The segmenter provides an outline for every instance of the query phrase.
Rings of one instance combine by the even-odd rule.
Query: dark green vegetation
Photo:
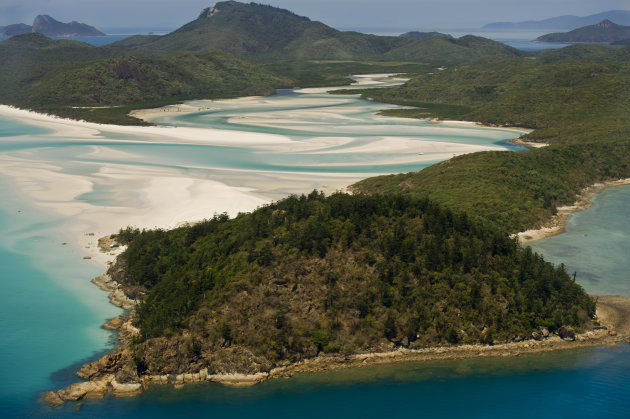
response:
[[[556,212],[558,206],[571,204],[580,190],[596,182],[630,176],[630,47],[618,48],[585,45],[565,48],[540,54],[536,59],[495,59],[467,64],[443,71],[416,76],[399,89],[373,89],[362,94],[380,101],[424,107],[419,109],[386,112],[401,116],[434,116],[477,121],[488,124],[522,126],[534,128],[524,139],[549,142],[551,146],[516,154],[503,152],[479,153],[458,157],[415,173],[371,178],[354,185],[355,191],[370,193],[400,192],[430,197],[454,210],[465,210],[472,216],[482,217],[502,228],[515,232],[540,225]]]
[[[428,32],[410,31],[412,32],[407,32],[400,35],[400,37],[403,37],[417,39],[424,39],[429,38],[435,36],[444,37],[450,39],[454,39],[451,35],[438,32]]]
[[[584,43],[613,43],[630,39],[630,26],[626,26],[618,25],[606,19],[594,25],[587,26],[564,33],[551,33],[537,38],[537,41],[546,42]]]
[[[472,36],[455,39],[440,36],[423,39],[369,35],[356,32],[343,32],[282,9],[253,3],[246,4],[232,1],[218,3],[214,6],[203,11],[196,20],[165,36],[148,38],[138,37],[113,44],[114,47],[133,47],[146,50],[165,51],[196,51],[211,48],[221,49],[242,57],[265,62],[280,60],[359,60],[398,61],[459,62],[488,55],[519,56],[521,52],[498,42]]]
[[[192,99],[209,99],[239,96],[269,94],[282,87],[337,85],[349,84],[348,74],[383,72],[406,73],[424,72],[438,65],[459,63],[485,56],[520,56],[522,52],[497,42],[471,35],[456,39],[440,36],[421,39],[368,35],[355,32],[342,32],[282,9],[251,3],[223,2],[203,11],[196,20],[165,36],[136,36],[102,47],[96,47],[73,41],[53,41],[38,34],[21,35],[0,43],[0,102],[56,115],[98,122],[124,124],[143,124],[139,120],[127,116],[129,110],[166,105]],[[257,62],[252,64],[242,59]]]
[[[340,31],[270,6],[225,2],[204,11],[198,19],[165,37],[134,37],[108,47],[97,48],[74,42],[57,42],[34,34],[0,43],[0,99],[5,103],[71,116],[116,123],[130,109],[189,99],[267,93],[280,86],[348,83],[345,73],[378,71],[419,73],[400,89],[370,90],[363,93],[378,100],[422,107],[398,113],[439,116],[537,128],[528,138],[557,143],[546,149],[519,153],[481,153],[457,158],[415,174],[375,178],[356,185],[356,190],[370,194],[294,197],[230,220],[225,216],[171,231],[121,231],[119,240],[130,245],[110,272],[129,292],[144,299],[136,314],[142,335],[133,348],[137,371],[155,374],[194,371],[212,365],[215,372],[255,372],[325,352],[349,352],[460,343],[504,341],[531,334],[532,330],[570,325],[580,330],[590,325],[595,303],[567,275],[518,245],[507,233],[540,222],[592,181],[627,175],[628,169],[628,48],[583,47],[523,58],[520,52],[497,42],[471,36],[454,39],[437,36],[421,39],[376,36]],[[255,66],[229,52],[257,61]],[[229,51],[208,51],[209,46]]]
[[[167,231],[120,231],[119,240],[131,243],[118,262],[125,270],[118,279],[130,288],[139,287],[148,294],[138,310],[138,322],[142,331],[142,357],[138,361],[153,374],[177,371],[172,360],[159,355],[166,345],[164,337],[172,337],[171,343],[186,338],[192,348],[186,361],[204,368],[204,357],[230,356],[226,349],[250,352],[249,358],[268,366],[283,360],[295,361],[314,356],[319,352],[350,352],[391,348],[393,344],[419,348],[438,344],[506,341],[544,327],[554,330],[565,324],[581,329],[590,323],[595,304],[562,268],[556,268],[500,232],[473,221],[464,213],[454,213],[428,200],[399,195],[352,196],[340,193],[327,197],[315,191],[308,196],[292,197],[230,220],[223,215],[193,226]],[[109,270],[116,276],[118,265]]]
[[[31,34],[14,37],[0,44],[0,97],[3,103],[67,117],[106,123],[138,124],[143,122],[126,115],[133,109],[160,106],[188,99],[221,98],[251,95],[267,95],[273,93],[276,87],[290,84],[289,80],[273,75],[261,68],[223,51],[182,52],[170,55],[146,56],[121,55],[122,51],[116,49],[98,48],[75,41],[54,41],[39,34]]]

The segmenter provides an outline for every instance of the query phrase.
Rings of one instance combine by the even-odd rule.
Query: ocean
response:
[[[90,128],[60,131],[0,117],[0,192],[4,202],[0,209],[0,334],[0,411],[4,417],[171,417],[180,415],[250,417],[360,417],[364,418],[460,416],[485,417],[571,416],[576,417],[629,417],[630,411],[630,345],[500,359],[402,364],[298,376],[239,390],[212,384],[193,385],[179,391],[159,386],[136,398],[88,401],[55,409],[40,402],[41,393],[77,381],[74,374],[82,363],[99,357],[113,346],[113,335],[99,327],[104,321],[122,312],[108,303],[105,294],[88,281],[103,272],[103,266],[82,258],[87,250],[77,240],[76,231],[92,232],[89,221],[114,212],[116,221],[124,228],[127,217],[142,208],[143,181],[137,171],[153,179],[186,177],[200,182],[219,181],[229,188],[273,200],[290,193],[309,192],[313,186],[333,189],[340,178],[344,182],[374,174],[418,169],[473,147],[516,150],[505,141],[519,134],[513,131],[458,124],[440,124],[375,116],[374,111],[387,106],[350,96],[329,96],[321,89],[301,89],[271,97],[186,103],[197,112],[182,114],[173,108],[154,119],[161,124],[180,127],[171,137],[168,128],[128,132]],[[582,228],[579,234],[590,237],[603,228],[597,223],[606,217],[615,219],[630,202],[630,188],[619,187],[598,195],[596,206],[570,219]],[[596,271],[602,284],[613,270],[628,270],[627,235],[602,233],[609,238]],[[47,188],[70,184],[72,195],[56,198],[46,195]],[[595,244],[575,239],[571,243],[589,252]],[[207,128],[207,142],[191,135]],[[578,281],[590,290],[585,274],[578,274]],[[600,212],[596,218],[579,221],[593,210]],[[560,245],[542,251],[549,259]],[[628,225],[611,227],[630,232]],[[385,76],[376,83],[391,83]]]

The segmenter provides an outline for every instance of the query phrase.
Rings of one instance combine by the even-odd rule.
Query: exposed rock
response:
[[[550,334],[547,328],[543,328],[541,331],[542,335],[544,338],[548,338]]]
[[[126,316],[118,316],[114,318],[107,321],[102,325],[103,329],[108,330],[119,330],[128,319]]]
[[[129,363],[115,373],[115,380],[120,384],[135,384],[139,383],[139,377],[137,371],[138,370]]]
[[[63,400],[56,391],[49,391],[44,393],[43,401],[48,404],[54,406],[60,406],[64,405],[65,402]]]
[[[558,329],[558,336],[564,340],[571,340],[571,341],[575,340],[575,334],[574,330],[570,327],[566,326],[564,326]]]
[[[248,375],[244,374],[235,373],[233,374],[219,374],[211,375],[207,376],[206,380],[208,381],[215,382],[234,387],[248,387],[260,383],[264,381],[269,377],[269,373],[260,373]]]
[[[67,401],[77,401],[85,398],[90,399],[94,398],[99,399],[103,398],[105,394],[109,391],[110,387],[109,388],[110,382],[114,379],[113,375],[109,374],[96,380],[72,384],[64,389],[58,391],[57,393],[62,400]]]
[[[109,293],[109,297],[110,303],[118,307],[128,310],[132,309],[138,304],[137,300],[128,297],[123,290],[121,285],[117,281],[113,280],[111,276],[106,274],[93,278],[91,282],[98,286],[100,289]]]
[[[129,355],[124,352],[121,351],[106,355],[99,360],[98,361],[83,365],[82,367],[76,375],[80,378],[85,379],[93,379],[100,376],[117,372],[119,370],[124,368],[129,359]]]
[[[138,395],[142,392],[142,385],[136,382],[134,383],[119,383],[115,377],[110,383],[112,387],[113,394],[117,397],[132,397]]]
[[[537,331],[533,331],[535,332],[532,332],[532,338],[538,341],[542,340],[543,339],[543,335]]]

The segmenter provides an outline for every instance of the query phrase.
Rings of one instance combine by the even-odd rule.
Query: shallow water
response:
[[[304,376],[269,382],[251,389],[232,389],[215,385],[193,386],[178,392],[159,387],[135,399],[84,403],[78,412],[73,404],[61,409],[47,407],[37,400],[41,391],[58,388],[76,380],[74,375],[80,364],[111,348],[111,334],[99,328],[103,321],[120,313],[89,280],[105,268],[81,257],[87,250],[77,243],[76,231],[87,232],[112,210],[116,229],[127,225],[144,206],[147,181],[158,179],[165,188],[181,177],[198,181],[197,186],[222,184],[225,189],[270,200],[318,188],[330,191],[372,174],[416,170],[472,146],[515,150],[504,141],[518,135],[512,131],[457,124],[430,124],[425,121],[378,117],[373,112],[387,106],[349,96],[328,96],[320,89],[306,89],[273,97],[214,102],[198,101],[187,105],[205,109],[188,115],[169,113],[160,117],[161,122],[189,128],[214,127],[205,142],[194,142],[169,134],[114,133],[91,129],[60,132],[0,118],[0,232],[0,335],[0,411],[6,417],[164,417],[184,414],[274,417],[344,417],[443,416],[526,416],[543,408],[545,415],[595,416],[599,412],[621,417],[629,411],[624,395],[630,391],[630,349],[626,346],[503,360],[474,360],[443,363],[409,364]],[[252,135],[243,143],[229,143],[234,133]],[[218,209],[221,202],[208,200],[207,214]],[[258,201],[252,199],[244,203],[250,211]],[[49,194],[61,184],[65,185],[56,197]],[[419,153],[435,153],[434,161]]]
[[[557,264],[564,263],[569,273],[576,272],[576,281],[592,294],[630,296],[630,262],[628,258],[630,254],[630,218],[627,213],[630,206],[630,186],[619,186],[609,188],[592,198],[594,204],[591,208],[571,215],[567,222],[565,233],[531,243],[531,247],[536,251],[543,254],[546,259]]]

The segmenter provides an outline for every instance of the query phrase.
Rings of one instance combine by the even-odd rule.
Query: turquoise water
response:
[[[104,268],[82,258],[84,253],[66,229],[73,221],[72,215],[53,212],[26,191],[18,190],[13,177],[0,176],[0,285],[0,412],[3,417],[168,417],[186,415],[250,417],[399,417],[474,416],[478,417],[531,416],[626,417],[630,414],[630,347],[599,348],[575,352],[504,359],[409,364],[302,376],[268,382],[250,389],[233,389],[212,384],[192,386],[180,391],[158,387],[137,398],[84,402],[78,411],[72,404],[60,409],[46,406],[39,401],[40,393],[76,381],[74,374],[81,363],[97,357],[112,347],[112,335],[99,327],[105,320],[121,313],[107,302],[105,294],[88,282]],[[503,148],[513,132],[476,127],[457,127],[388,118],[374,118],[373,111],[383,106],[351,97],[330,97],[321,93],[286,92],[276,98],[265,98],[247,102],[227,101],[210,104],[214,108],[185,117],[165,115],[165,122],[193,127],[220,126],[224,131],[281,134],[291,139],[288,148],[268,144],[232,146],[205,144],[182,144],[168,138],[108,133],[52,135],[49,130],[0,119],[0,168],[19,160],[32,171],[45,164],[58,167],[55,172],[92,182],[92,188],[74,198],[76,202],[97,206],[134,205],[134,197],[117,194],[124,180],[99,178],[99,169],[123,165],[140,169],[166,169],[201,178],[217,178],[235,186],[249,185],[262,175],[273,177],[278,173],[293,176],[332,176],[417,170],[430,163],[407,162],[408,151],[356,151],[387,138],[415,145],[437,137],[446,144],[476,144]],[[613,252],[627,255],[627,247],[615,246],[600,254],[602,285],[612,270],[629,267],[623,257],[610,263]],[[606,211],[603,193],[592,210]],[[629,202],[615,195],[621,188],[609,190],[613,201]],[[273,193],[300,192],[295,185]],[[352,142],[324,142],[338,137],[351,138]],[[630,231],[627,225],[613,227],[611,231]],[[295,104],[297,99],[313,99],[312,103]],[[609,218],[623,218],[617,208]],[[334,134],[336,124],[342,132]]]
[[[630,218],[627,213],[630,206],[630,186],[619,186],[606,189],[592,199],[594,205],[587,210],[572,214],[568,220],[565,233],[532,243],[532,248],[545,256],[545,258],[557,264],[564,263],[569,273],[576,272],[576,282],[580,283],[589,293],[607,295],[630,295],[630,263],[628,257],[630,253]]]
[[[0,194],[3,198],[0,214],[0,285],[2,289],[0,296],[0,409],[6,416],[23,416],[26,410],[38,405],[38,392],[52,386],[73,382],[72,372],[62,370],[80,360],[90,358],[110,347],[111,334],[99,328],[105,318],[116,316],[120,311],[107,302],[100,291],[86,280],[101,273],[102,268],[82,261],[79,250],[61,242],[71,242],[71,238],[59,233],[60,220],[25,203],[19,199],[19,192],[12,190],[5,182],[0,182]]]

